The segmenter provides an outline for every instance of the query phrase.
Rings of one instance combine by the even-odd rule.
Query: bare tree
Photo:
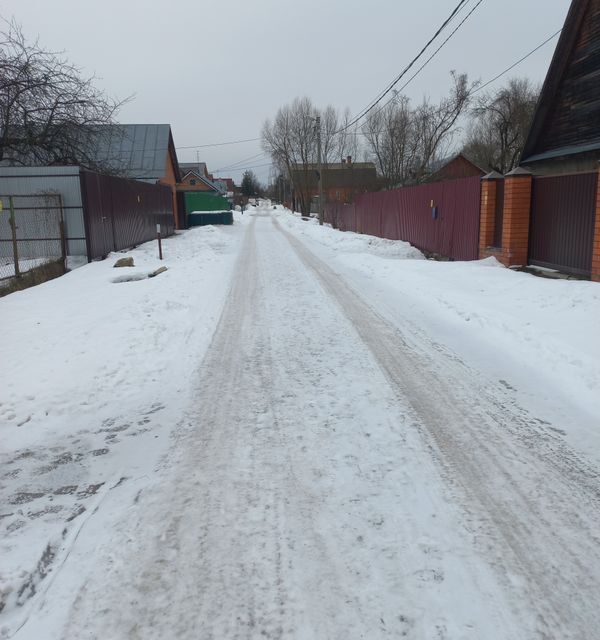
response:
[[[472,88],[469,88],[466,74],[458,74],[452,72],[453,85],[448,96],[442,99],[438,105],[432,105],[426,100],[415,110],[414,117],[418,141],[417,161],[413,169],[415,181],[420,182],[426,180],[432,163],[448,153],[452,141],[458,132],[457,121],[464,112],[469,104]]]
[[[412,167],[414,166],[417,146],[417,136],[409,99],[405,96],[398,95],[384,107],[370,112],[362,128],[362,132],[364,136],[368,147],[387,188],[400,184],[404,184],[410,181]]]
[[[79,69],[55,53],[42,48],[37,41],[30,44],[26,40],[19,25],[11,21],[0,35],[0,160],[12,164],[79,164],[98,169],[91,147],[90,127],[113,123],[116,113],[125,101],[115,101],[105,96],[94,84],[95,78],[84,78]]]
[[[531,84],[528,79],[511,79],[506,86],[493,93],[482,96],[471,111],[471,120],[463,150],[473,161],[483,167],[490,168],[505,174],[517,166],[530,128],[539,95],[539,89]]]
[[[426,180],[431,165],[438,157],[446,152],[457,131],[457,121],[469,103],[469,89],[466,75],[452,73],[453,85],[449,95],[434,105],[426,98],[417,108],[412,108],[408,97],[398,94],[387,104],[370,112],[362,128],[369,152],[375,161],[387,187],[417,183]]]
[[[346,158],[347,156],[358,157],[360,146],[358,140],[359,131],[358,127],[358,123],[350,124],[352,120],[350,112],[348,108],[346,108],[339,128],[335,136],[335,141],[336,159]]]
[[[317,115],[321,117],[321,134],[323,161],[326,169],[327,163],[338,161],[345,155],[351,155],[356,146],[356,131],[344,127],[349,121],[349,112],[345,113],[343,122],[337,110],[331,104],[321,111],[315,107],[309,98],[295,98],[291,105],[285,105],[279,109],[273,121],[268,120],[264,123],[262,131],[262,147],[271,157],[274,164],[282,175],[290,182],[294,191],[296,202],[304,213],[308,213],[310,209],[310,195],[316,179],[317,147],[316,122]]]

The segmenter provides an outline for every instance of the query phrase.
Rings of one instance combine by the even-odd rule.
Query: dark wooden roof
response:
[[[483,177],[490,169],[486,170],[476,164],[461,152],[451,157],[444,158],[431,167],[431,173],[428,178],[430,182],[447,180],[478,176]]]
[[[374,163],[330,163],[328,164],[323,164],[323,188],[373,188],[377,181],[377,173]],[[318,171],[318,164],[307,164],[306,166],[302,165],[292,165],[292,176],[295,183],[303,184],[309,188],[316,188],[318,185],[317,177]]]
[[[525,164],[539,160],[582,153],[600,149],[600,0],[572,0],[570,8],[539,99],[531,129],[523,151],[521,162]]]

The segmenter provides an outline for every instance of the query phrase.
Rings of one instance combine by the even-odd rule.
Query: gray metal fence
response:
[[[66,249],[62,200],[61,195],[54,193],[44,193],[33,195],[0,195],[0,286],[5,285],[7,281],[20,278],[34,271],[42,269],[47,265],[61,263],[64,270],[66,258]]]

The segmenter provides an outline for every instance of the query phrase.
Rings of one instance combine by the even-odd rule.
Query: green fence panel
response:
[[[215,194],[212,192],[185,192],[184,197],[186,214],[190,214],[194,212],[220,211],[229,210],[230,206],[226,198]]]
[[[196,212],[188,214],[188,222],[190,226],[221,225],[229,225],[233,224],[233,215],[231,211],[217,211],[213,212]]]

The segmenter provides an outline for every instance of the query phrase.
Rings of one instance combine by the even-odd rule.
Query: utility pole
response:
[[[318,189],[319,193],[318,198],[318,214],[319,224],[323,226],[323,186],[322,163],[321,134],[321,125],[320,116],[316,116],[317,149],[318,153]]]

